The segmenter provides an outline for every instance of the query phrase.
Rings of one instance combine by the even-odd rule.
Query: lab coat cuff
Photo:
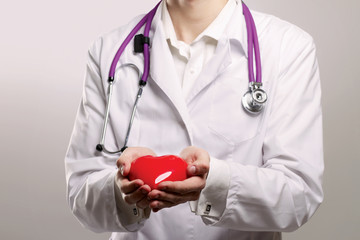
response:
[[[121,186],[121,179],[118,178],[118,174],[115,174],[114,183],[115,198],[118,216],[119,221],[120,220],[121,224],[126,230],[131,231],[135,231],[141,228],[144,224],[146,219],[148,219],[150,215],[151,211],[149,208],[145,209],[141,209],[136,206],[136,204],[129,204],[125,202],[125,194],[121,192],[120,188]]]
[[[230,183],[230,170],[228,164],[224,161],[211,157],[210,160],[210,167],[205,187],[202,191],[196,205],[195,214],[203,217],[203,221],[207,224],[211,222],[212,223],[214,219],[220,219],[226,207],[226,203],[228,191]],[[207,220],[211,220],[210,222]]]
[[[198,202],[198,200],[194,201],[189,201],[189,205],[191,210],[191,212],[196,213]]]

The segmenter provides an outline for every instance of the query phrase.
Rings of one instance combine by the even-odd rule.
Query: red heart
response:
[[[132,162],[129,177],[130,180],[140,179],[144,181],[145,184],[149,185],[152,189],[156,189],[159,183],[166,181],[181,181],[186,179],[187,177],[186,171],[187,167],[187,163],[181,158],[174,155],[170,155],[160,156],[159,157],[147,155],[137,159]]]

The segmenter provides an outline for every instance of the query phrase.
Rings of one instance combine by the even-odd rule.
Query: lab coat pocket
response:
[[[239,77],[233,77],[227,76],[220,79],[214,83],[212,90],[211,113],[210,111],[209,127],[210,131],[219,136],[230,145],[235,145],[253,138],[260,132],[262,120],[264,115],[262,112],[257,115],[248,114],[242,105],[242,97],[248,89],[248,79]]]

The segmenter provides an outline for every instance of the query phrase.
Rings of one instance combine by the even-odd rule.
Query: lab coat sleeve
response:
[[[134,210],[134,206],[129,205],[123,201],[122,195],[116,181],[117,170],[116,165],[117,155],[111,156],[96,151],[95,148],[99,141],[105,112],[105,91],[100,72],[100,59],[102,43],[101,37],[92,46],[89,51],[83,94],[69,146],[65,160],[65,165],[67,185],[67,199],[73,213],[83,226],[95,232],[103,232],[110,231],[114,232],[129,231],[135,231],[143,226],[144,221],[146,217],[140,209]],[[107,141],[112,149],[119,147],[110,145],[115,142],[113,131],[110,123],[107,130]]]
[[[219,160],[213,157],[210,157],[210,166],[205,188],[202,191],[197,201],[191,201],[190,204],[191,211],[198,215],[202,216],[206,216],[209,218],[219,218],[223,213],[225,209],[226,205],[226,200],[229,187],[230,179],[230,170],[228,165],[225,161]]]
[[[263,142],[263,166],[241,165],[241,158],[225,162],[229,165],[230,173],[229,187],[226,198],[226,207],[222,214],[201,214],[204,224],[246,231],[294,231],[306,222],[312,216],[323,200],[322,182],[323,168],[322,123],[321,100],[320,80],[315,48],[312,38],[307,34],[292,27],[284,37],[281,50],[278,77],[272,95],[272,102],[268,102],[269,114],[265,126],[266,130]],[[204,192],[200,198],[207,199],[202,201],[217,203],[211,194]]]

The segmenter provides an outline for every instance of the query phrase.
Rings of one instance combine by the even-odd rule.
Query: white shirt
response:
[[[192,206],[186,203],[148,215],[137,210],[135,215],[132,207],[123,202],[121,196],[115,199],[119,192],[114,181],[117,172],[116,165],[117,156],[96,152],[95,147],[99,141],[105,111],[109,70],[113,57],[126,36],[139,21],[140,16],[127,25],[99,38],[90,48],[82,100],[65,160],[68,202],[73,213],[85,227],[97,232],[113,231],[112,239],[205,239],[209,240],[224,239],[279,239],[279,232],[295,230],[306,222],[314,213],[323,199],[322,184],[323,164],[320,78],[313,39],[304,31],[280,19],[262,13],[252,12],[257,28],[261,53],[264,89],[268,95],[268,101],[263,112],[256,116],[248,115],[241,105],[241,98],[248,88],[247,50],[246,28],[241,4],[239,0],[229,23],[219,39],[214,54],[205,65],[185,98],[179,81],[173,77],[178,75],[166,38],[159,10],[155,15],[151,30],[150,75],[136,114],[128,146],[147,146],[159,155],[178,154],[183,148],[192,145],[205,149],[211,155],[209,179],[213,184],[208,184],[201,193],[199,201]],[[138,88],[138,74],[131,68],[119,68],[128,62],[143,70],[143,58],[141,54],[133,54],[132,41],[119,60],[116,75],[106,142],[107,149],[118,149],[122,147],[131,111]],[[227,186],[217,187],[223,178],[229,178]],[[206,212],[207,202],[212,205],[210,212]]]
[[[217,17],[213,21],[203,32],[199,34],[191,44],[186,43],[177,39],[171,18],[167,8],[166,4],[162,4],[162,16],[161,18],[164,28],[165,35],[168,42],[171,53],[173,57],[176,68],[185,98],[186,98],[204,66],[214,54],[218,41],[228,24],[236,6],[236,0],[229,0]]]
[[[236,0],[229,0],[227,3],[217,16],[203,32],[199,34],[191,44],[187,44],[184,42],[177,39],[175,30],[165,2],[161,5],[162,15],[161,19],[164,27],[164,31],[174,62],[182,88],[184,98],[187,97],[204,66],[214,55],[217,43],[229,22],[236,6]],[[225,207],[226,197],[226,190],[228,187],[230,179],[229,174],[230,172],[227,166],[213,159],[211,173],[207,180],[207,185],[212,186],[217,188],[217,202],[222,203],[223,204],[217,204],[218,208],[213,208],[211,216],[220,216]],[[208,199],[200,198],[200,201],[190,202],[191,210],[199,215],[207,215],[206,207],[212,207],[212,203]],[[211,176],[220,174],[226,172],[225,176],[219,178]],[[224,194],[219,194],[222,190]]]

